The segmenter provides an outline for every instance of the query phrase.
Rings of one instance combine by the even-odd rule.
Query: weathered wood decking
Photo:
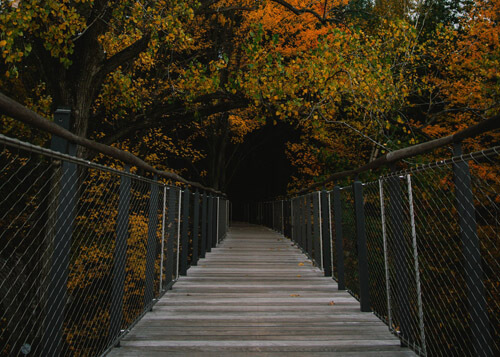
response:
[[[338,292],[336,283],[330,278],[323,277],[320,270],[312,266],[310,261],[285,238],[263,227],[238,225],[232,228],[225,241],[196,266],[189,269],[187,277],[181,277],[175,285],[133,329],[109,355],[114,356],[162,356],[166,355],[239,356],[260,355],[300,356],[323,355],[348,356],[415,356],[410,350],[401,348],[398,339],[391,335],[385,325],[373,314],[360,312],[359,303],[346,292]]]

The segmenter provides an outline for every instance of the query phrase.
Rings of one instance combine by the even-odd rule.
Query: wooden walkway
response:
[[[400,347],[399,340],[389,333],[387,326],[371,313],[360,313],[359,303],[346,292],[338,292],[336,282],[326,277],[287,239],[263,227],[238,225],[232,228],[224,242],[188,271],[188,277],[181,277],[175,285],[133,329],[121,342],[121,347],[113,349],[109,356],[270,356],[327,356],[416,356],[412,351]]]

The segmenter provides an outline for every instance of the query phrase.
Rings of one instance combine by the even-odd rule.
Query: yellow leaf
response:
[[[298,262],[298,266],[304,266],[304,263],[300,262],[299,264]]]
[[[292,294],[289,296],[294,297],[298,297],[301,295],[297,294]]]

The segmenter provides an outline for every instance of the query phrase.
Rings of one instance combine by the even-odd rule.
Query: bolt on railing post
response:
[[[208,195],[207,205],[208,209],[207,217],[208,223],[207,235],[206,246],[206,252],[211,252],[213,235],[213,199],[211,195]]]
[[[123,310],[124,285],[125,277],[127,242],[129,234],[129,214],[130,204],[131,178],[127,175],[122,175],[120,181],[118,209],[116,223],[116,239],[113,257],[112,284],[112,291],[109,336],[112,341],[120,334]],[[126,173],[130,172],[128,165],[123,168]]]
[[[410,317],[409,294],[409,277],[408,266],[406,261],[408,248],[404,233],[404,212],[402,199],[403,197],[400,180],[400,176],[393,176],[388,179],[391,188],[389,194],[390,201],[389,210],[389,215],[393,233],[392,246],[393,259],[395,275],[395,283],[391,292],[393,293],[393,310],[398,311],[396,316],[399,320],[400,332],[401,345],[405,347],[409,339],[411,328]]]
[[[367,253],[366,231],[365,224],[364,205],[362,184],[357,178],[353,184],[354,199],[355,207],[356,228],[358,255],[358,265],[360,289],[360,299],[361,311],[366,312],[370,312],[371,310],[370,306],[369,285]]]
[[[65,318],[65,310],[67,298],[67,284],[71,245],[76,211],[77,189],[78,178],[76,164],[63,160],[60,179],[56,182],[58,195],[56,202],[54,234],[51,238],[53,241],[49,243],[52,248],[52,257],[48,281],[47,302],[43,347],[44,355],[51,356],[60,356],[63,342],[63,326]],[[51,148],[56,151],[74,156],[76,155],[76,146],[62,138],[53,135]],[[57,109],[54,115],[54,121],[65,129],[69,129],[71,113],[70,109]]]
[[[200,256],[201,258],[205,258],[206,254],[207,244],[207,209],[208,211],[207,202],[207,194],[203,192],[202,197],[202,207],[201,228],[201,247]]]
[[[176,189],[169,187],[168,210],[167,226],[168,230],[166,261],[167,266],[165,272],[166,278],[165,282],[168,287],[172,281],[173,276],[174,262],[174,242],[176,235],[176,229],[175,220],[177,211],[176,198],[177,198]]]
[[[312,223],[313,229],[313,235],[312,244],[314,251],[314,256],[311,250],[311,258],[315,261],[317,266],[322,269],[321,239],[322,239],[321,235],[320,216],[320,209],[319,192],[312,193],[313,213]]]
[[[151,182],[150,187],[150,198],[148,220],[147,246],[146,251],[145,289],[144,294],[144,307],[147,308],[151,305],[154,297],[154,271],[157,246],[156,236],[158,221],[158,204],[159,188],[157,182]],[[156,181],[158,177],[154,176],[154,181]]]
[[[331,244],[330,211],[329,193],[324,189],[320,192],[321,196],[321,213],[322,235],[322,241],[323,267],[325,276],[332,276]]]
[[[185,188],[183,196],[182,209],[182,213],[181,244],[181,249],[180,262],[179,275],[185,276],[187,273],[187,268],[189,248],[189,224],[190,226],[189,217],[189,209],[190,193],[189,188]]]
[[[334,196],[334,210],[335,232],[335,244],[337,267],[337,281],[339,290],[345,290],[345,282],[344,261],[343,242],[342,219],[342,213],[341,194],[339,186],[335,186],[333,190]]]
[[[476,217],[469,164],[464,159],[453,163],[454,180],[457,210],[458,214],[464,266],[465,279],[467,290],[468,306],[470,318],[470,327],[474,341],[474,349],[478,356],[493,356],[492,343],[492,339],[485,295],[485,289],[483,279],[484,274],[482,267],[480,245],[477,229]],[[462,156],[461,143],[456,143],[454,149],[454,156]]]
[[[197,265],[197,262],[199,258],[199,212],[200,208],[199,195],[198,189],[194,194],[194,207],[193,224],[193,228],[192,232],[193,232],[192,240],[193,244],[193,248],[192,265]]]

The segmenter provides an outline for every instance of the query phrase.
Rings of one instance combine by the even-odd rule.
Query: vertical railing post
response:
[[[300,199],[296,197],[293,201],[294,212],[293,235],[293,239],[295,244],[298,245],[299,239],[300,239],[301,229],[299,218],[300,217],[299,213],[300,205]]]
[[[218,205],[217,207],[218,198],[213,196],[212,200],[213,210],[213,214],[212,218],[213,222],[212,227],[212,235],[213,233],[212,240],[212,248],[216,248],[218,241],[217,233],[218,235]]]
[[[163,281],[164,259],[164,254],[165,236],[165,232],[166,224],[165,220],[166,216],[166,198],[167,186],[163,185],[163,193],[162,214],[162,220],[161,241],[161,248],[160,253],[161,251],[160,264],[160,270],[159,289],[160,295],[163,291]]]
[[[55,184],[58,193],[56,215],[54,230],[53,241],[49,243],[52,248],[52,256],[48,286],[45,331],[43,345],[44,355],[51,356],[57,356],[61,354],[63,339],[63,328],[67,298],[67,284],[70,254],[77,199],[77,185],[78,181],[76,164],[63,161],[59,180]],[[74,156],[76,152],[76,146],[61,137],[53,136],[51,148],[56,151]],[[71,113],[70,109],[57,109],[54,116],[54,121],[65,129],[69,129]]]
[[[358,254],[358,265],[360,289],[360,299],[361,311],[366,312],[370,312],[371,310],[370,305],[369,286],[367,252],[366,231],[365,224],[364,205],[362,184],[357,178],[353,184],[353,188],[355,205],[356,229]]]
[[[335,244],[337,269],[338,287],[339,290],[345,290],[345,281],[344,262],[343,241],[342,218],[342,213],[341,194],[339,186],[335,186],[333,190],[334,198],[334,210],[335,232]]]
[[[227,233],[231,224],[231,215],[232,205],[230,201],[229,200],[225,201],[227,202],[227,229],[226,231]]]
[[[193,232],[192,240],[193,248],[192,265],[197,265],[197,262],[199,258],[199,212],[200,208],[199,193],[197,189],[194,195],[194,204],[193,211],[194,209],[193,220],[193,228],[192,232]]]
[[[295,198],[295,205],[294,203],[295,209],[295,243],[298,247],[299,245],[300,239],[302,232],[302,228],[300,220],[300,206],[301,208],[300,198],[296,197],[298,198]]]
[[[116,223],[116,240],[113,258],[112,289],[109,336],[112,341],[120,334],[123,310],[124,283],[125,277],[127,242],[129,234],[129,213],[130,205],[131,177],[127,175],[121,175],[118,208]],[[127,174],[129,171],[129,166],[125,166],[124,170]]]
[[[213,210],[213,199],[212,195],[209,195],[207,204],[208,206],[208,212],[207,216],[208,222],[207,239],[206,246],[206,252],[211,252],[213,235],[213,215],[214,217]]]
[[[166,269],[165,273],[166,277],[165,282],[168,289],[171,284],[173,278],[174,260],[174,242],[176,238],[176,226],[175,221],[177,214],[177,209],[178,205],[176,205],[177,196],[176,189],[169,187],[168,210],[167,226],[167,230],[168,234],[166,248]]]
[[[220,201],[220,197],[217,197],[216,200],[216,221],[215,219],[216,225],[216,244],[217,246],[220,242]]]
[[[416,287],[418,313],[420,336],[422,355],[426,356],[426,343],[424,321],[422,296],[420,274],[417,240],[416,228],[413,201],[413,192],[412,188],[411,175],[407,174],[407,181],[409,209],[411,229],[412,241],[413,258]]]
[[[181,220],[182,200],[183,192],[180,188],[179,193],[178,201],[177,220],[177,237],[176,258],[176,272],[175,277],[176,281],[179,277],[180,257],[181,233]]]
[[[294,200],[292,197],[290,200],[290,237],[293,243],[294,241],[295,243],[295,211],[294,213],[295,208],[294,204]]]
[[[181,249],[180,262],[179,275],[185,276],[187,273],[188,260],[189,246],[189,228],[190,224],[189,219],[190,207],[190,191],[187,187],[184,191],[183,197],[182,208],[182,217],[181,240]]]
[[[307,248],[306,245],[307,240],[306,238],[307,230],[305,209],[306,207],[305,200],[306,202],[306,197],[305,195],[300,198],[300,215],[301,233],[299,245],[301,249],[305,252]]]
[[[485,289],[483,279],[484,275],[482,267],[480,245],[479,237],[478,236],[473,194],[472,189],[470,169],[467,161],[460,159],[453,163],[455,191],[460,230],[466,287],[467,293],[471,335],[474,336],[474,348],[477,356],[493,356],[492,343],[492,339],[485,295]],[[456,143],[454,149],[454,156],[462,156],[461,143]]]
[[[146,251],[145,289],[144,294],[144,307],[147,309],[152,303],[154,296],[154,270],[157,248],[157,235],[156,237],[158,221],[158,208],[159,188],[157,182],[151,182],[150,187],[150,196],[148,220],[147,246]],[[156,175],[153,181],[157,180]]]
[[[388,310],[388,324],[391,331],[393,330],[392,315],[391,293],[388,254],[387,234],[386,225],[386,218],[385,209],[383,181],[382,179],[379,179],[379,195],[381,211],[381,223],[383,244],[384,260],[384,265],[386,284],[387,312]]]
[[[312,195],[308,194],[305,197],[305,208],[306,230],[306,248],[310,259],[313,259],[312,253],[313,245],[312,224],[311,211],[311,196]]]
[[[275,223],[274,206],[274,202],[272,202],[270,203],[271,209],[271,227],[274,231],[275,229]]]
[[[330,213],[330,209],[329,194],[324,188],[321,192],[321,213],[322,235],[322,244],[323,248],[322,252],[323,256],[323,267],[325,276],[332,276],[332,271],[331,248],[331,232]]]
[[[310,253],[311,257],[316,263],[316,265],[322,269],[321,243],[321,236],[320,231],[321,233],[320,220],[320,210],[319,192],[315,192],[311,194],[312,198],[313,208],[313,234],[312,245],[314,250],[314,254]]]
[[[281,234],[284,235],[285,235],[285,221],[284,216],[285,218],[284,211],[284,200],[281,200]]]
[[[202,207],[201,228],[201,247],[200,256],[201,258],[205,258],[206,254],[207,244],[207,224],[208,226],[207,217],[208,210],[207,199],[207,194],[203,192],[202,197]]]
[[[391,289],[392,307],[396,321],[400,326],[399,335],[402,346],[406,346],[409,340],[411,328],[409,298],[409,276],[408,265],[406,260],[408,255],[408,247],[404,232],[405,214],[403,207],[402,197],[403,197],[400,179],[399,175],[393,175],[388,180],[390,190],[389,214],[392,230],[392,243],[389,247],[389,253],[392,253],[395,273],[395,284],[393,284]]]

